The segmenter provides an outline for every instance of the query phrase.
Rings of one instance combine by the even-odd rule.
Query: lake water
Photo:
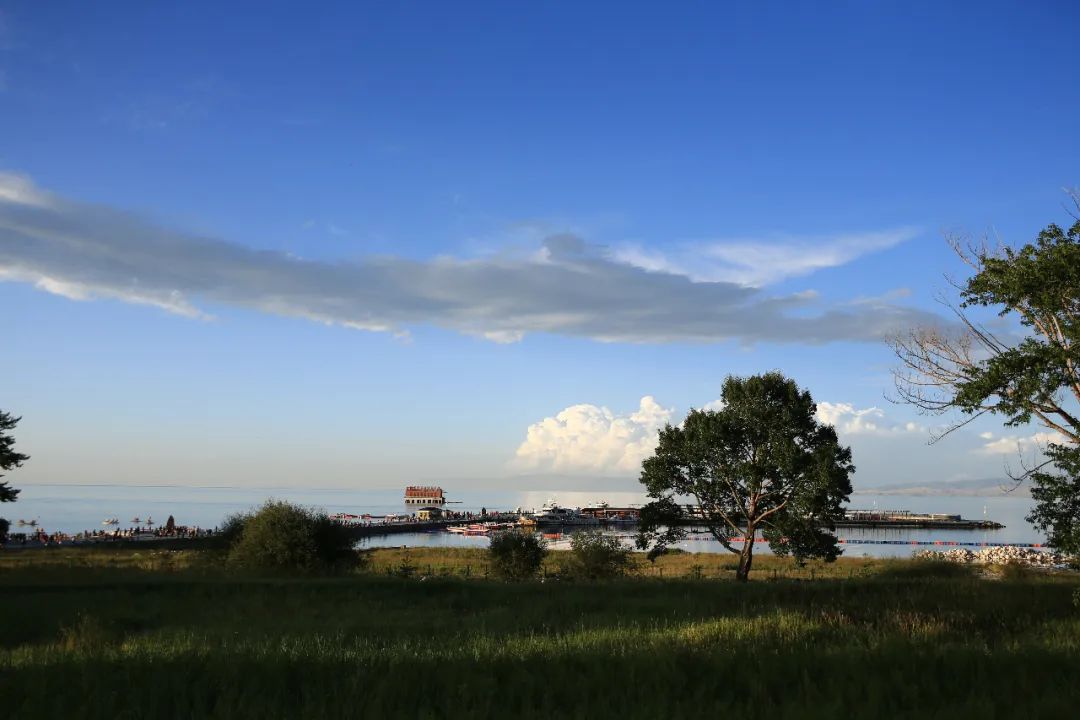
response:
[[[92,485],[22,485],[18,503],[0,505],[0,512],[12,522],[12,532],[19,532],[15,519],[36,519],[47,532],[59,531],[70,533],[102,528],[103,518],[119,517],[120,528],[131,527],[134,517],[144,521],[150,517],[160,525],[172,514],[178,524],[208,528],[217,526],[229,514],[248,510],[272,497],[334,512],[383,514],[412,512],[402,504],[402,489],[364,490],[300,488],[205,487]],[[852,496],[851,507],[959,514],[968,519],[989,519],[1006,525],[1004,529],[988,531],[840,529],[839,537],[852,540],[943,541],[1025,544],[1045,541],[1025,520],[1033,502],[1027,497],[976,497],[884,496],[862,494]],[[579,506],[602,500],[616,506],[644,503],[644,495],[626,492],[476,491],[448,492],[448,498],[461,502],[446,506],[450,509],[468,511],[486,509],[536,509],[551,499],[565,506]],[[368,546],[402,546],[486,547],[487,539],[437,532],[390,535],[365,541]],[[909,556],[915,547],[908,545],[851,545],[846,545],[846,556]],[[719,544],[701,534],[694,534],[679,546],[694,552],[724,551]]]

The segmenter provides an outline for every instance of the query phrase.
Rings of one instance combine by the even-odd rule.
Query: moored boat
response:
[[[536,526],[542,527],[547,526],[600,526],[600,520],[595,517],[583,514],[580,510],[563,507],[554,502],[549,502],[542,507],[541,511],[530,516]]]

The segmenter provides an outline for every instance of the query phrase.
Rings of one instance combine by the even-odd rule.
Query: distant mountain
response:
[[[1030,487],[1028,483],[1024,483],[1017,487],[1013,481],[996,479],[977,479],[971,480],[896,484],[879,487],[868,487],[856,489],[854,494],[937,496],[946,496],[993,497],[997,496],[1030,497]]]

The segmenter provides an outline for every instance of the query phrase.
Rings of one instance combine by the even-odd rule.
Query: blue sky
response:
[[[962,272],[941,237],[956,229],[1022,243],[1049,222],[1067,222],[1062,188],[1079,184],[1073,37],[1080,13],[1072,3],[683,3],[343,3],[314,10],[300,3],[124,3],[0,2],[0,275],[1,407],[24,417],[17,439],[34,460],[12,477],[17,483],[104,482],[392,487],[413,480],[520,488],[563,476],[631,477],[659,425],[716,399],[724,376],[781,368],[810,390],[856,451],[856,487],[1001,476],[1011,447],[1032,433],[987,423],[928,448],[929,420],[885,401],[892,361],[883,334],[936,319],[943,272]]]

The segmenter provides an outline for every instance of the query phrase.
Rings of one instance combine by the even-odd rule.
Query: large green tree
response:
[[[850,449],[839,444],[834,428],[815,419],[816,406],[810,394],[779,372],[743,378],[729,376],[723,385],[721,410],[692,410],[681,426],[668,425],[661,431],[654,455],[644,461],[640,479],[652,501],[643,509],[638,544],[656,554],[683,536],[686,523],[703,524],[725,549],[739,556],[737,579],[747,581],[752,565],[754,548],[759,532],[776,555],[792,554],[799,560],[815,557],[832,561],[841,553],[832,531],[851,492],[852,457]]]
[[[14,439],[10,434],[21,419],[6,412],[0,410],[0,469],[6,472],[19,467],[30,457],[14,450]],[[5,482],[0,482],[0,502],[12,502],[16,500],[19,491],[11,487]],[[1,473],[0,478],[5,477]]]
[[[1036,507],[1028,519],[1047,533],[1051,545],[1070,552],[1080,552],[1080,220],[1066,230],[1053,223],[1040,232],[1035,241],[1018,248],[950,241],[957,253],[974,271],[965,282],[954,283],[960,295],[959,303],[949,304],[961,324],[959,332],[920,327],[890,341],[902,365],[894,372],[899,398],[931,414],[958,413],[935,440],[985,414],[1003,415],[1007,427],[1039,423],[1046,429],[1044,458],[1036,461],[1022,459],[1023,471],[1011,473],[1017,481],[1031,480]],[[971,315],[977,308],[991,308],[1006,321],[993,330]],[[1080,197],[1073,197],[1080,212]]]

